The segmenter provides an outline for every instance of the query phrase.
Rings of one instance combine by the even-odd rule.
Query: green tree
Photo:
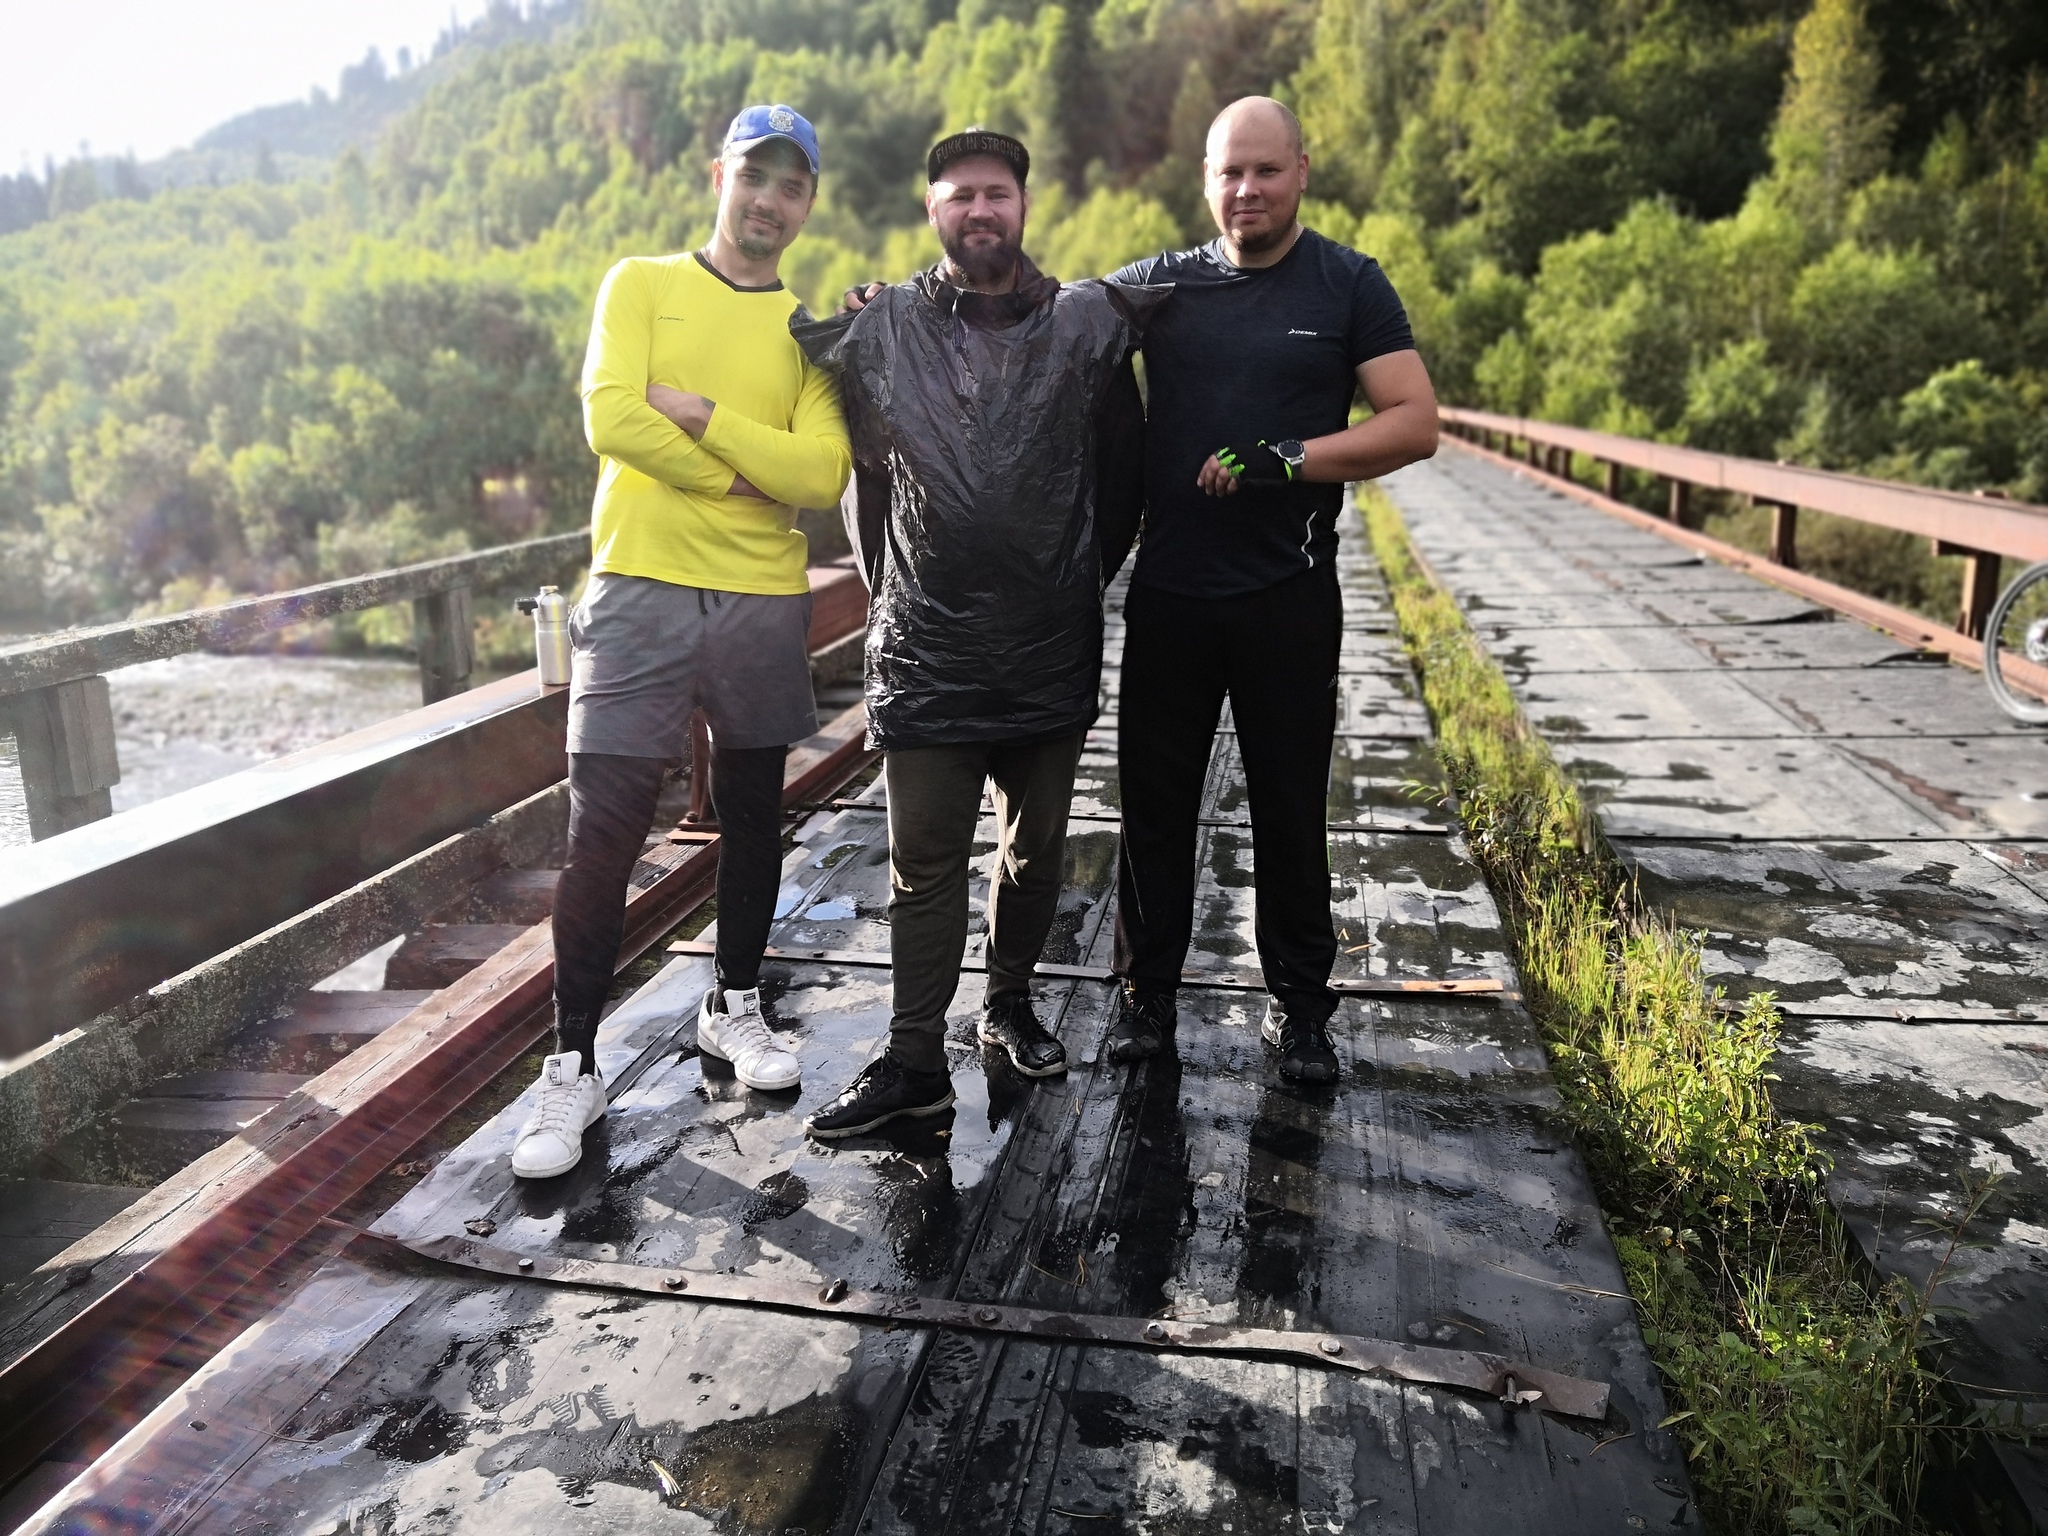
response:
[[[1879,101],[1880,62],[1867,26],[1863,0],[1817,0],[1794,33],[1789,84],[1770,138],[1773,189],[1816,233],[1829,238],[1839,229],[1851,193],[1885,167],[1896,110]]]

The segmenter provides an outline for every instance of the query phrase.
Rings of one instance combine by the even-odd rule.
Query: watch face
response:
[[[1299,467],[1305,459],[1305,448],[1301,440],[1282,440],[1276,447],[1276,451],[1281,458],[1291,465]]]

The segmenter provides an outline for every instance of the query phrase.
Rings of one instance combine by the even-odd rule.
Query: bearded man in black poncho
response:
[[[1066,1052],[1034,1015],[1028,986],[1056,913],[1076,763],[1098,708],[1103,588],[1130,550],[1142,515],[1144,420],[1131,363],[1147,316],[1171,289],[1056,281],[1022,254],[1029,152],[1011,136],[972,129],[943,140],[929,153],[927,208],[946,258],[905,283],[849,295],[849,314],[794,327],[811,358],[838,376],[856,461],[847,520],[872,594],[864,673],[871,744],[884,750],[890,827],[893,1012],[888,1049],[806,1125],[821,1140],[864,1134],[900,1117],[938,1114],[954,1102],[943,1038],[968,933],[970,864],[984,783],[992,783],[999,847],[988,912],[988,984],[979,1035],[1028,1077],[1063,1073]]]

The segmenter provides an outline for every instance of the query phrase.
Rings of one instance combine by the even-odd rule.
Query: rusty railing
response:
[[[1577,496],[1680,535],[1695,487],[1723,493],[1771,510],[1768,556],[1762,557],[1687,529],[1681,541],[1955,660],[1981,667],[1985,622],[1997,598],[2003,561],[2048,561],[2048,507],[1722,454],[1580,428],[1461,408],[1440,408],[1445,432],[1496,457],[1519,463]],[[1965,563],[1958,618],[1952,631],[1943,631],[1923,617],[1798,571],[1797,520],[1802,508],[1928,538],[1936,555],[1961,556]],[[1623,501],[1623,474],[1631,469],[1664,482],[1665,518],[1654,519]],[[1576,459],[1590,460],[1599,483],[1597,493],[1576,478]],[[2034,691],[2036,669],[2022,664],[2023,684]]]

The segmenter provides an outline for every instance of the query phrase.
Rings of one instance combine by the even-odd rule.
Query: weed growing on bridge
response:
[[[1820,1195],[1822,1164],[1805,1127],[1779,1118],[1769,1096],[1780,1019],[1767,996],[1732,1010],[1705,980],[1698,939],[1662,920],[1638,901],[1584,804],[1521,714],[1506,680],[1416,555],[1393,505],[1374,488],[1359,498],[1438,732],[1445,782],[1434,789],[1455,798],[1470,843],[1503,907],[1525,987],[1662,1375],[1710,1527],[1732,1532],[1916,1530],[1920,1482],[1951,1432],[1937,1377],[1920,1363],[1929,1299],[1900,1285],[1876,1287],[1854,1266],[1846,1236]]]

